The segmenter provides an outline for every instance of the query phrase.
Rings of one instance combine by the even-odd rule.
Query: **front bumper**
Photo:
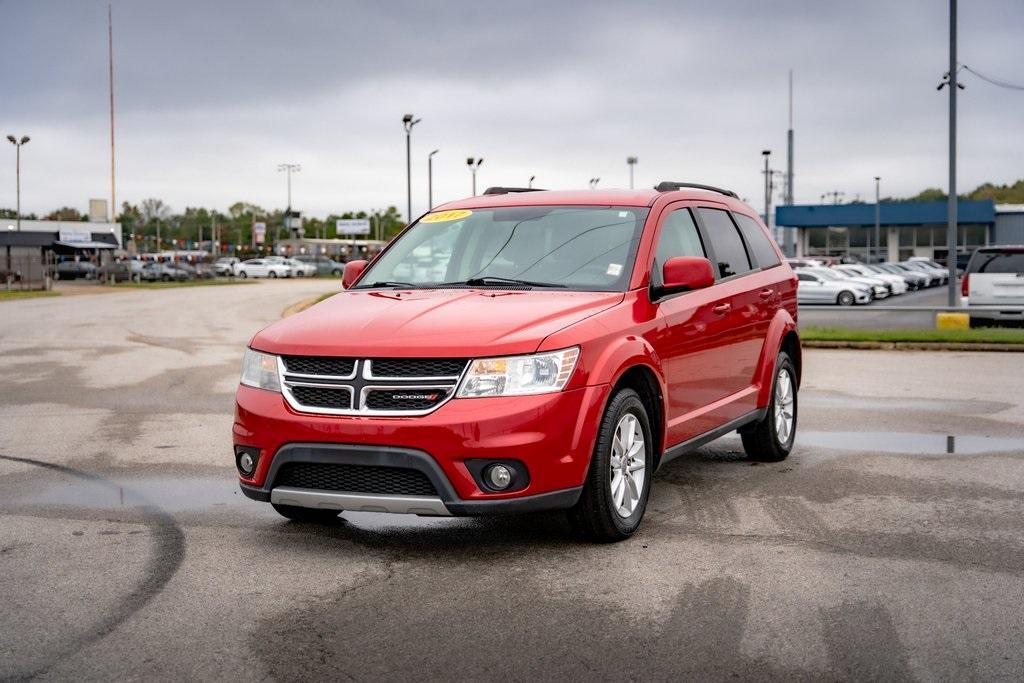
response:
[[[238,388],[233,432],[235,445],[259,448],[257,467],[251,478],[239,478],[245,495],[258,500],[332,509],[408,512],[419,514],[472,515],[570,507],[577,499],[588,468],[599,421],[609,390],[607,384],[537,396],[453,399],[429,415],[413,417],[328,416],[298,413],[291,409],[280,394],[244,386]],[[414,501],[405,496],[373,496],[371,500],[344,492],[300,492],[273,487],[278,469],[288,462],[306,462],[371,465],[417,469],[426,475],[438,493],[437,500]],[[482,490],[465,462],[478,459],[519,461],[529,472],[528,485],[511,493]]]

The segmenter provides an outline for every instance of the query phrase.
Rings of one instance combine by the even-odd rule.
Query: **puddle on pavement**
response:
[[[817,448],[920,455],[966,455],[1010,452],[1024,454],[1024,438],[993,437],[972,435],[954,435],[890,432],[842,432],[798,431],[796,441],[799,446]]]
[[[107,509],[152,506],[171,512],[201,510],[230,505],[239,505],[250,502],[241,493],[236,482],[231,479],[193,478],[140,478],[127,480],[89,480],[49,481],[26,485],[24,492],[12,495],[7,500],[15,504],[60,505],[98,509]]]

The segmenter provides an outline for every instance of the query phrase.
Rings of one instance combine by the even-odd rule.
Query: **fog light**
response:
[[[251,447],[240,446],[236,446],[235,450],[237,470],[245,477],[251,477],[254,473],[258,461],[259,449]]]
[[[488,485],[496,490],[503,490],[507,488],[511,485],[513,478],[512,470],[508,467],[502,464],[497,464],[489,466],[485,472],[485,478]]]

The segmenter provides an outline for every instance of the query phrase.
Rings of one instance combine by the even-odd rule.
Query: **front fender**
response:
[[[776,313],[771,322],[768,330],[755,373],[755,384],[759,386],[757,402],[758,408],[765,408],[769,403],[777,356],[782,348],[783,341],[790,332],[798,335],[796,322],[788,310],[780,308]],[[797,384],[800,380],[799,373],[801,362],[798,349],[798,357],[793,359],[794,363],[797,367]]]

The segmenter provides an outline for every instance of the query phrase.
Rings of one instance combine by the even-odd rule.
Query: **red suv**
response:
[[[576,526],[597,540],[620,540],[635,532],[644,513],[654,472],[664,463],[726,433],[739,430],[748,458],[774,462],[786,458],[794,441],[801,356],[797,327],[797,280],[755,212],[730,191],[695,184],[667,182],[647,191],[527,191],[516,188],[490,188],[484,195],[446,204],[414,222],[369,264],[360,260],[346,264],[343,293],[257,332],[246,350],[232,431],[242,492],[292,519],[327,520],[344,510],[441,515],[472,515],[565,509]]]

